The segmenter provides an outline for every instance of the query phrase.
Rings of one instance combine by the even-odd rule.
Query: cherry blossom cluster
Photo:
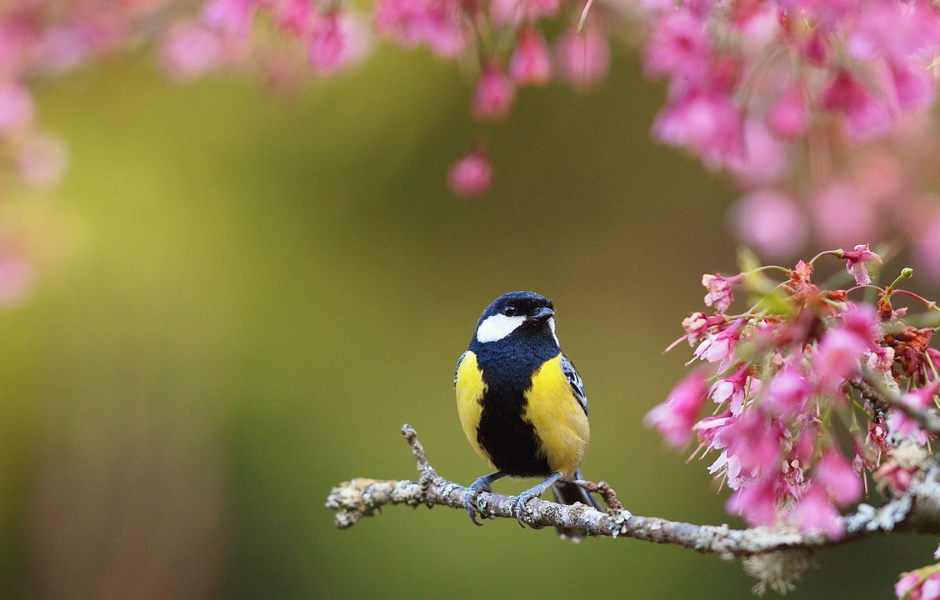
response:
[[[827,251],[790,269],[758,265],[753,255],[744,254],[742,272],[731,276],[704,275],[705,303],[713,313],[695,312],[682,322],[686,333],[673,347],[685,340],[693,347],[693,369],[645,419],[677,450],[697,440],[692,457],[712,456],[707,470],[732,491],[725,508],[740,516],[750,525],[787,526],[837,539],[845,533],[839,510],[859,501],[869,477],[888,494],[903,493],[917,475],[931,435],[916,415],[937,405],[940,382],[940,351],[929,346],[940,317],[936,304],[898,286],[913,273],[907,268],[888,286],[873,285],[870,273],[882,270],[880,257],[864,245],[850,250]],[[825,289],[813,281],[817,260],[834,257],[844,261],[852,287]],[[733,314],[730,307],[744,294],[751,308]],[[899,301],[922,309],[911,311]]]
[[[677,10],[674,0],[646,0],[644,66],[649,76],[668,80],[667,102],[653,124],[652,133],[660,142],[690,150],[710,169],[726,169],[745,191],[729,215],[738,237],[763,256],[775,260],[796,255],[812,233],[823,246],[845,246],[859,239],[887,240],[899,235],[915,243],[915,267],[934,280],[940,280],[940,202],[936,195],[937,130],[931,110],[936,106],[937,59],[940,55],[940,7],[927,0],[685,0]]]

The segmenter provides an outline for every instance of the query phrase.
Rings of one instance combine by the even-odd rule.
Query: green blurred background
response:
[[[480,133],[467,116],[470,91],[455,69],[428,56],[383,49],[361,68],[284,100],[249,82],[213,80],[180,87],[164,80],[147,57],[99,65],[48,86],[41,93],[42,120],[71,144],[71,168],[56,200],[30,198],[6,208],[35,233],[46,279],[29,304],[0,315],[0,593],[3,598],[467,598],[479,597],[746,598],[753,583],[737,565],[684,550],[629,540],[590,539],[578,546],[557,540],[553,531],[523,531],[509,520],[474,528],[462,511],[396,508],[339,532],[323,503],[332,485],[352,477],[407,478],[417,475],[399,427],[414,424],[440,474],[466,484],[487,470],[462,436],[452,393],[453,370],[483,308],[500,293],[527,288],[554,298],[562,344],[583,375],[592,409],[592,443],[583,469],[587,477],[611,482],[632,512],[700,522],[741,524],[728,516],[703,463],[688,465],[639,422],[683,374],[686,348],[665,356],[660,351],[681,333],[679,320],[702,305],[701,273],[732,270],[734,250],[723,221],[734,190],[694,161],[651,142],[647,131],[664,91],[642,79],[635,55],[618,55],[608,85],[583,97],[561,87],[522,91],[512,120],[486,132],[498,174],[494,191],[475,201],[454,200],[444,188],[444,173]],[[928,563],[937,539],[898,536],[821,553],[795,598],[888,598],[898,572]],[[513,494],[527,484],[501,481],[497,490]]]

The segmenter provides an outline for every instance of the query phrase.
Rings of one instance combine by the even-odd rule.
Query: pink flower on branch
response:
[[[708,391],[703,373],[699,371],[694,371],[680,382],[669,394],[666,401],[652,409],[644,418],[644,425],[655,427],[668,443],[677,448],[683,448],[688,442],[702,406],[706,399]]]
[[[448,186],[452,193],[461,197],[468,198],[482,194],[490,188],[492,181],[492,167],[485,151],[481,148],[472,152],[452,165],[447,178]]]
[[[702,284],[708,291],[704,299],[706,306],[715,306],[717,312],[721,314],[726,312],[734,300],[733,290],[733,286],[743,281],[743,275],[739,274],[728,278],[715,274],[705,274],[702,278]]]
[[[503,120],[508,116],[515,98],[515,85],[498,64],[490,62],[483,70],[478,80],[472,106],[473,116],[478,120]]]
[[[871,279],[866,266],[868,264],[881,264],[882,261],[879,255],[870,251],[868,244],[855,246],[854,250],[849,252],[844,252],[844,257],[847,261],[846,268],[849,273],[853,275],[857,284],[862,285],[867,285],[871,283]]]

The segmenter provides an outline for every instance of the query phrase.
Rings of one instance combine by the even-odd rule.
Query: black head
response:
[[[475,339],[480,343],[496,342],[506,339],[515,339],[525,337],[541,338],[552,341],[557,347],[557,339],[555,335],[554,313],[552,301],[538,294],[531,292],[512,292],[497,298],[483,313],[478,323]]]

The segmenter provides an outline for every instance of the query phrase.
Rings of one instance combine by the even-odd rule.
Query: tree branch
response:
[[[861,380],[852,381],[851,386],[858,390],[861,395],[870,402],[874,409],[883,413],[893,406],[909,417],[915,420],[928,432],[934,435],[940,435],[940,418],[935,410],[919,408],[908,403],[897,393],[889,389],[883,383],[878,383],[876,377],[867,376]]]
[[[674,544],[705,553],[715,553],[724,559],[789,550],[811,551],[893,531],[940,533],[940,469],[931,459],[922,476],[904,493],[878,509],[862,503],[855,514],[843,517],[847,533],[837,541],[818,535],[806,535],[797,530],[761,527],[739,530],[721,526],[699,525],[631,514],[621,507],[609,485],[585,483],[589,488],[603,494],[610,507],[609,512],[602,512],[582,504],[566,505],[535,499],[527,503],[528,513],[524,519],[532,528],[563,527],[580,530],[591,536],[627,537],[658,543]],[[463,497],[466,488],[439,476],[431,466],[414,429],[408,424],[401,429],[411,448],[421,474],[419,480],[380,480],[357,478],[333,488],[327,499],[326,507],[336,511],[335,524],[340,530],[350,527],[364,517],[373,516],[385,506],[403,504],[415,507],[422,504],[430,507],[437,505],[464,510]],[[516,519],[513,510],[515,497],[483,492],[477,497],[477,506],[484,517]]]

